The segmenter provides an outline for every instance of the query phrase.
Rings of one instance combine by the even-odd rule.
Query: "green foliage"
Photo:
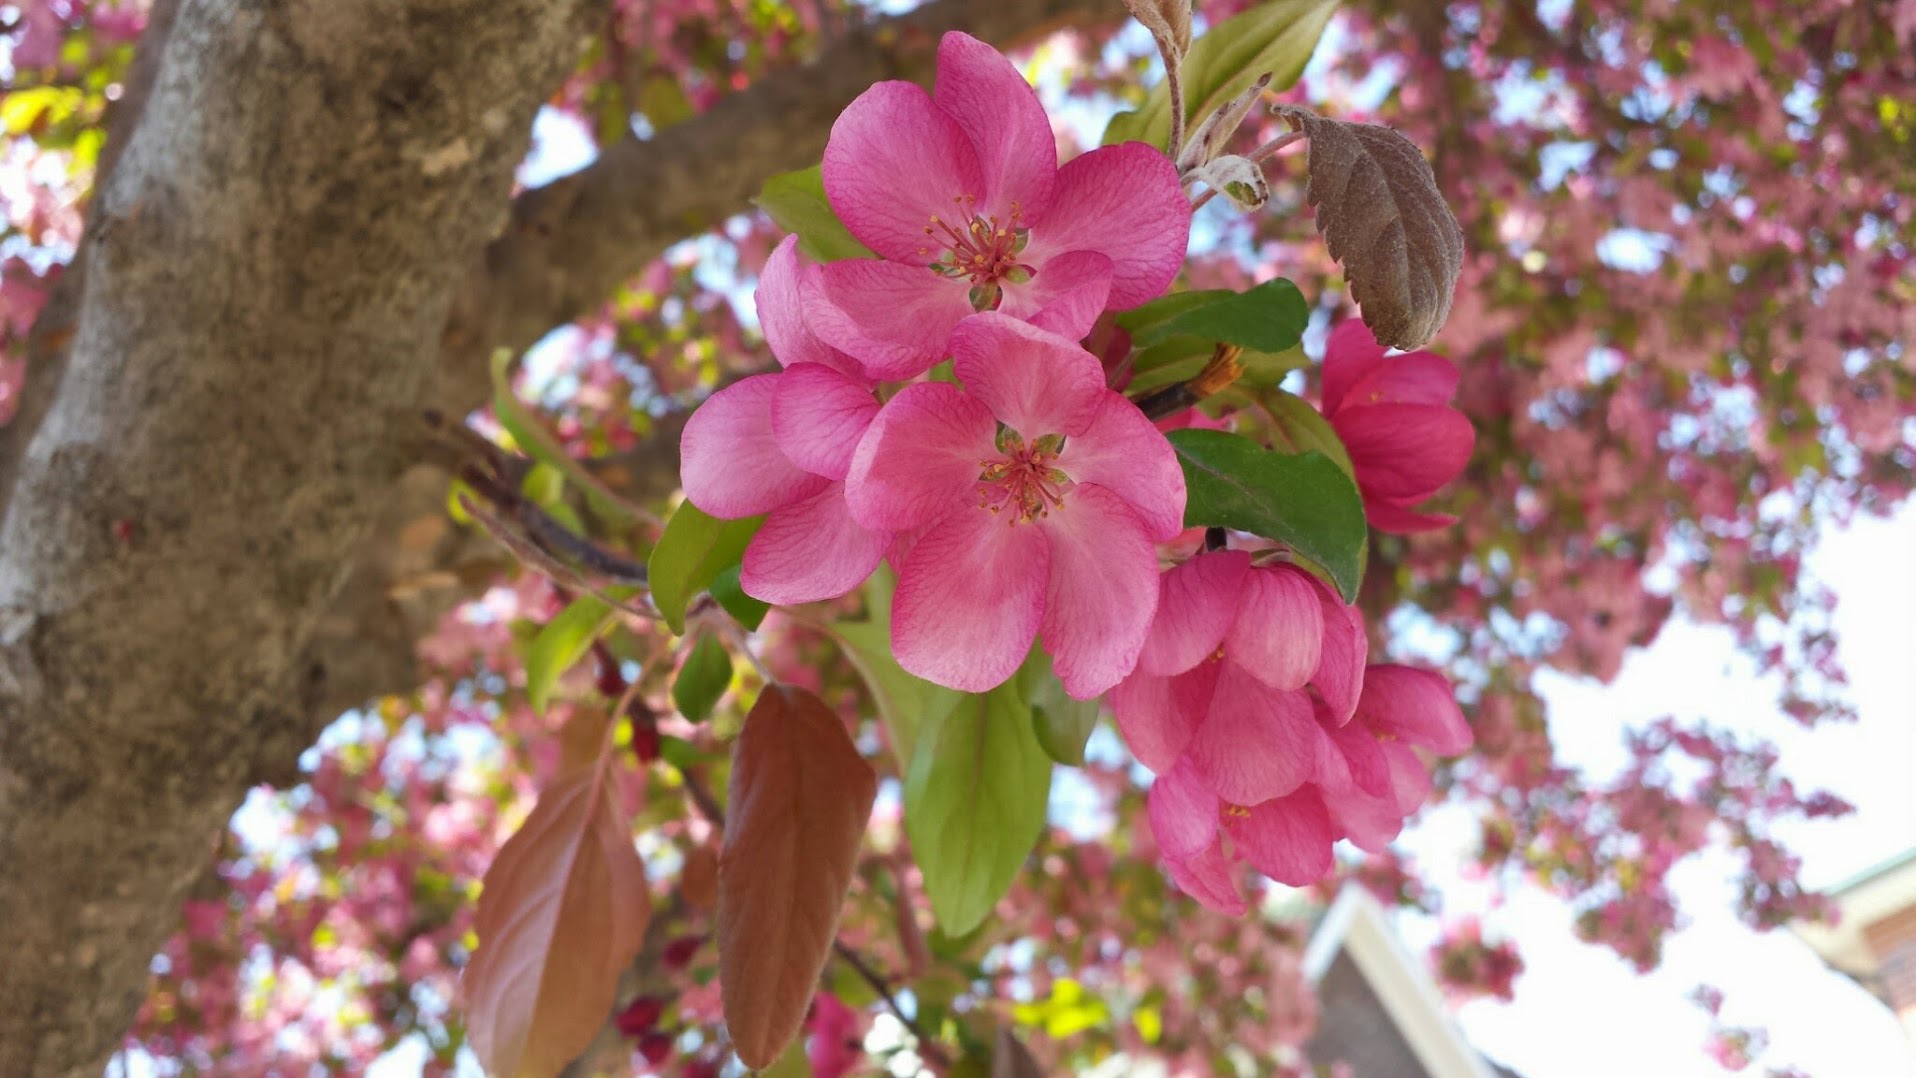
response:
[[[674,705],[685,718],[693,722],[702,722],[708,717],[729,686],[733,671],[732,657],[721,642],[710,634],[700,636],[680,669],[671,690]]]
[[[1324,569],[1347,601],[1354,601],[1362,577],[1368,537],[1361,497],[1351,477],[1323,452],[1287,453],[1268,450],[1239,435],[1213,430],[1186,429],[1168,434],[1183,467],[1188,491],[1185,526],[1221,526],[1282,541]]]
[[[757,630],[770,609],[770,605],[743,592],[740,580],[740,565],[731,565],[722,570],[714,579],[708,589],[720,606],[724,609],[747,630]]]
[[[1276,93],[1296,84],[1339,0],[1267,0],[1221,23],[1197,40],[1182,68],[1187,121],[1203,119],[1250,86],[1261,74],[1272,74],[1270,89]],[[1102,140],[1106,145],[1137,139],[1163,148],[1170,134],[1170,108],[1168,88],[1162,83],[1154,87],[1139,110],[1117,114],[1111,121]]]
[[[868,687],[901,771],[912,763],[920,731],[941,718],[955,706],[963,694],[916,677],[903,669],[893,657],[890,642],[890,602],[895,583],[890,571],[882,566],[866,585],[868,621],[836,621],[827,628]]]
[[[1070,766],[1083,766],[1085,746],[1095,727],[1099,711],[1098,700],[1081,701],[1070,697],[1055,674],[1050,657],[1039,647],[1035,647],[1014,679],[1031,711],[1034,733],[1040,745],[1052,760]]]
[[[985,694],[965,694],[947,714],[922,730],[904,786],[905,824],[937,922],[948,934],[964,934],[983,922],[1009,887],[1043,829],[1052,764],[1033,732],[1031,712],[1015,679]]]
[[[557,679],[584,656],[596,639],[612,626],[617,612],[597,597],[584,596],[574,600],[540,630],[530,643],[525,655],[526,691],[535,710],[544,711]]]
[[[1147,348],[1181,336],[1192,336],[1207,342],[1222,342],[1265,353],[1279,353],[1297,347],[1309,319],[1309,307],[1294,283],[1280,278],[1262,283],[1241,293],[1223,289],[1180,292],[1162,297],[1117,317],[1118,325],[1131,333],[1135,347]]]
[[[656,607],[674,633],[683,633],[685,613],[693,596],[711,586],[721,572],[739,562],[748,543],[764,520],[763,516],[725,522],[711,517],[688,501],[682,503],[673,514],[648,560],[648,580]]]
[[[755,203],[782,228],[798,236],[801,250],[810,258],[823,262],[876,256],[846,229],[829,203],[822,184],[822,168],[816,165],[809,168],[775,175],[766,180]]]
[[[594,513],[617,526],[630,526],[642,521],[641,515],[569,454],[539,418],[513,393],[508,373],[513,353],[500,348],[493,353],[491,364],[495,416],[518,448],[536,461],[551,468],[580,489]]]

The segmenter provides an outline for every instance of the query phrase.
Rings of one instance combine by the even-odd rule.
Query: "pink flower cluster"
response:
[[[1068,692],[1089,699],[1113,687],[1134,666],[1156,603],[1156,545],[1182,530],[1184,480],[1168,442],[1130,401],[1107,387],[1100,362],[1077,343],[1104,310],[1132,307],[1165,289],[1183,260],[1191,213],[1172,162],[1142,143],[1092,150],[1060,168],[1050,124],[1032,89],[1005,58],[976,39],[952,32],[941,41],[935,94],[905,82],[878,83],[836,121],[822,167],[826,195],[847,229],[881,257],[808,266],[789,237],[769,257],[757,294],[758,318],[783,371],[748,378],[713,395],[689,421],[682,439],[684,491],[693,505],[723,520],[766,516],[742,559],[741,586],[774,604],[813,603],[852,591],[887,558],[899,576],[893,612],[893,650],[904,669],[949,687],[978,692],[1003,683],[1040,639]],[[948,356],[956,381],[922,380]]]
[[[1313,575],[1290,563],[1255,564],[1245,551],[1223,550],[1199,555],[1163,574],[1156,616],[1136,669],[1112,695],[1113,712],[1136,758],[1159,775],[1149,793],[1148,816],[1164,860],[1178,886],[1214,909],[1241,913],[1246,904],[1234,881],[1233,860],[1247,861],[1262,874],[1292,885],[1310,884],[1332,870],[1332,845],[1342,837],[1371,852],[1383,849],[1430,793],[1429,768],[1412,746],[1451,756],[1468,749],[1472,737],[1446,681],[1436,674],[1401,665],[1370,664],[1362,619]]]
[[[1468,418],[1448,404],[1458,388],[1459,370],[1450,361],[1423,350],[1389,358],[1363,321],[1348,318],[1331,332],[1323,365],[1323,411],[1349,453],[1370,524],[1381,531],[1403,534],[1434,530],[1456,523],[1456,517],[1417,512],[1413,507],[1429,498],[1463,472],[1474,444],[1474,430]]]

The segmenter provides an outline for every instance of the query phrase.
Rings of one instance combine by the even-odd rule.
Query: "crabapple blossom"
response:
[[[944,356],[947,336],[973,311],[997,310],[1073,339],[1083,337],[1102,310],[1130,308],[1158,294],[1171,282],[1184,258],[1191,210],[1171,160],[1143,142],[1103,147],[1059,167],[1052,127],[1033,89],[1003,55],[969,35],[952,31],[941,39],[934,92],[904,81],[878,82],[848,106],[835,123],[823,159],[823,185],[833,208],[851,233],[881,257],[828,263],[807,282],[816,286],[814,329],[824,340],[865,362],[871,374],[882,379],[908,378],[924,372]]]
[[[858,444],[846,485],[850,514],[866,530],[901,535],[891,559],[900,577],[892,611],[894,655],[906,670],[948,687],[981,692],[1002,683],[1018,668],[1038,636],[1068,693],[1081,700],[1096,697],[1131,672],[1157,605],[1156,543],[1181,532],[1186,493],[1183,476],[1169,443],[1132,402],[1106,388],[1100,363],[1072,341],[998,312],[971,315],[951,333],[958,385],[934,381],[907,386],[883,407]]]
[[[1448,404],[1458,386],[1459,372],[1451,362],[1424,350],[1390,357],[1361,320],[1347,319],[1331,331],[1323,366],[1323,412],[1348,450],[1370,524],[1382,531],[1403,534],[1433,530],[1455,523],[1455,517],[1417,512],[1414,507],[1456,478],[1467,464],[1475,439],[1470,420]]]

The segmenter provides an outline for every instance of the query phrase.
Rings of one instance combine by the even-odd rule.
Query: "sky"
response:
[[[1762,1065],[1793,1064],[1817,1078],[1868,1078],[1916,1075],[1910,1045],[1890,1011],[1860,987],[1828,969],[1792,932],[1755,933],[1731,914],[1731,862],[1722,854],[1682,867],[1671,878],[1691,922],[1670,940],[1661,968],[1644,977],[1610,952],[1575,940],[1568,906],[1529,887],[1499,908],[1490,908],[1488,894],[1455,871],[1474,849],[1475,821],[1460,808],[1430,810],[1402,842],[1445,893],[1449,911],[1485,910],[1486,930],[1516,939],[1527,963],[1513,1002],[1481,1001],[1465,1005],[1457,1016],[1468,1038],[1493,1058],[1532,1078],[1576,1078],[1639,1071],[1663,1078],[1725,1074],[1703,1051],[1709,1020],[1687,997],[1702,982],[1725,991],[1724,1021],[1767,1028],[1771,1048]],[[1916,506],[1907,504],[1890,519],[1860,519],[1847,529],[1829,533],[1806,568],[1840,597],[1835,622],[1859,717],[1855,724],[1804,730],[1777,709],[1778,686],[1737,653],[1728,631],[1675,619],[1651,646],[1632,653],[1611,685],[1553,675],[1542,686],[1560,759],[1604,776],[1624,768],[1623,726],[1643,726],[1664,715],[1701,719],[1773,740],[1781,749],[1781,770],[1805,790],[1826,787],[1858,806],[1850,818],[1792,825],[1781,832],[1804,862],[1804,880],[1813,887],[1831,887],[1916,845],[1916,531]],[[1400,917],[1400,930],[1413,945],[1433,940],[1435,925]]]

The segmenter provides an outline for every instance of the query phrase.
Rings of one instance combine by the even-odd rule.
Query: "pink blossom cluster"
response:
[[[1428,671],[1395,664],[1367,664],[1368,645],[1361,616],[1306,569],[1282,561],[1256,564],[1248,551],[1220,550],[1199,555],[1161,575],[1158,609],[1136,670],[1112,693],[1112,709],[1136,758],[1159,775],[1148,796],[1149,819],[1165,864],[1180,887],[1213,908],[1240,913],[1246,907],[1231,865],[1241,860],[1272,879],[1299,887],[1319,880],[1333,867],[1332,846],[1342,837],[1371,852],[1383,850],[1432,791],[1428,765],[1414,748],[1455,756],[1471,746],[1471,734],[1446,680]]]
[[[1181,532],[1186,490],[1170,444],[1129,400],[1107,387],[1101,363],[1078,343],[1104,310],[1130,308],[1164,290],[1183,261],[1190,211],[1171,161],[1142,143],[1097,149],[1059,167],[1052,128],[1034,92],[1005,57],[976,39],[954,32],[941,41],[934,93],[905,82],[879,82],[850,105],[835,124],[822,166],[826,196],[848,230],[880,257],[808,265],[790,237],[768,259],[756,291],[760,324],[782,371],[745,378],[713,395],[688,422],[682,441],[684,490],[691,503],[719,519],[766,518],[744,554],[740,580],[746,592],[774,604],[802,604],[847,594],[887,560],[899,576],[892,625],[895,655],[904,669],[949,687],[980,692],[1006,681],[1039,639],[1070,694],[1089,699],[1113,687],[1134,665],[1156,603],[1156,545]],[[950,379],[927,377],[948,356]]]

